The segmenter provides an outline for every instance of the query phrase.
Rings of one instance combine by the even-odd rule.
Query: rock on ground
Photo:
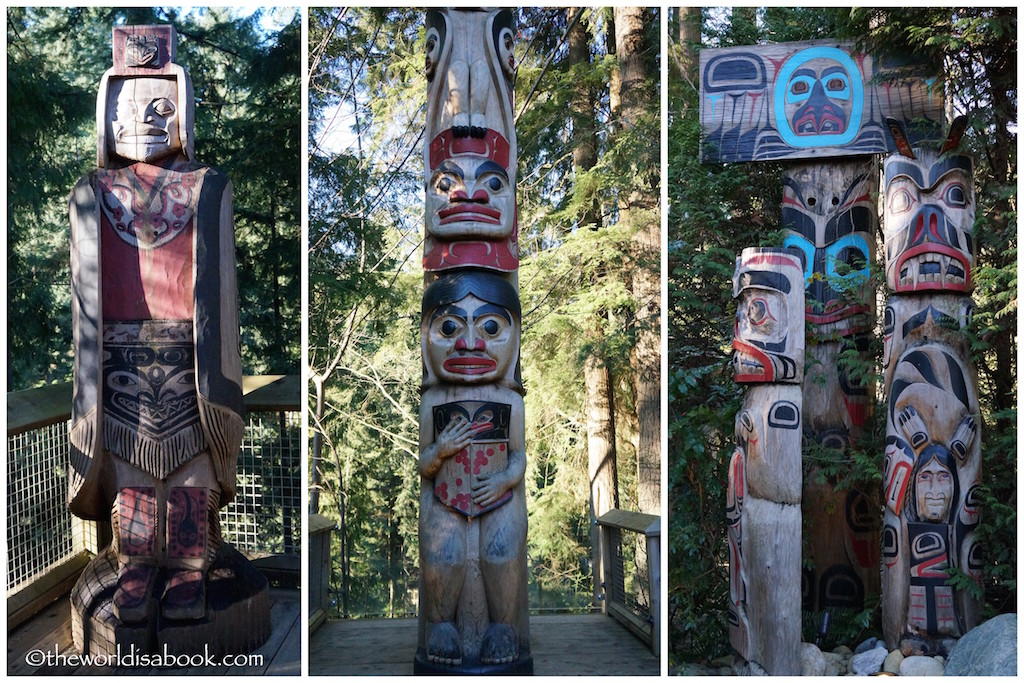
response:
[[[931,657],[925,656],[911,656],[903,659],[898,672],[900,676],[943,676],[943,667],[942,663]]]
[[[889,673],[896,674],[900,673],[900,666],[904,660],[904,656],[900,650],[896,649],[888,654],[883,663],[882,671]]]
[[[1017,672],[1017,614],[1002,614],[976,627],[963,636],[948,655],[944,674],[952,676],[1015,676]]]
[[[826,660],[818,647],[810,643],[801,643],[799,656],[802,676],[821,676],[826,674]]]
[[[854,655],[851,661],[851,671],[858,675],[870,675],[879,672],[885,659],[888,655],[888,651],[883,645]]]

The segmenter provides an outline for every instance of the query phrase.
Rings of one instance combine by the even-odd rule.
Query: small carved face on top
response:
[[[432,27],[427,30],[426,40],[425,73],[428,81],[432,81],[436,72],[442,46],[440,34],[437,28]]]
[[[826,168],[816,164],[795,167],[786,173],[782,211],[783,225],[789,231],[782,246],[798,249],[803,263],[806,288],[805,317],[820,332],[845,336],[864,326],[864,321],[853,317],[869,311],[871,293],[861,289],[868,279],[877,225],[877,213],[873,197],[877,191],[876,172],[869,165],[834,165]]]
[[[924,521],[947,523],[950,509],[953,503],[955,474],[950,467],[942,462],[937,451],[944,450],[941,446],[934,445],[927,448],[919,457],[925,464],[916,469],[914,484],[918,518]]]
[[[512,234],[514,223],[514,192],[507,170],[493,160],[473,155],[458,155],[445,160],[434,170],[426,189],[426,208],[428,231],[435,236],[446,239],[484,238],[491,239],[507,238]]]
[[[798,382],[802,379],[803,353],[803,286],[802,269],[796,256],[782,250],[758,249],[745,249],[741,257],[737,259],[734,280],[734,298],[738,299],[733,344],[736,382]]]
[[[933,150],[916,150],[918,159],[911,159],[898,154],[889,156],[884,162],[885,184],[884,234],[887,284],[896,293],[936,290],[966,292],[972,290],[971,270],[974,264],[973,241],[973,225],[975,214],[973,195],[972,164],[969,157],[954,154],[941,156]]]
[[[430,315],[428,323],[428,340],[425,359],[433,373],[444,382],[456,384],[482,384],[493,383],[504,377],[516,359],[518,348],[518,322],[510,311],[500,306],[488,303],[471,294],[456,302],[438,307]]]
[[[113,79],[109,87],[107,110],[110,117],[108,135],[114,151],[118,156],[133,161],[150,162],[181,152],[182,148],[179,132],[177,82],[173,79],[152,77]]]

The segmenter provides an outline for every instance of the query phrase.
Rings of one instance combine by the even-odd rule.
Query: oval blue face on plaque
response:
[[[774,113],[778,131],[784,142],[793,147],[801,148],[845,145],[853,141],[860,129],[864,102],[863,76],[853,59],[846,52],[834,47],[818,46],[799,51],[786,61],[776,77],[774,96]]]

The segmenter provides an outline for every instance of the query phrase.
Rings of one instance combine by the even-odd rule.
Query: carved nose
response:
[[[455,349],[464,351],[470,349],[466,341],[466,337],[460,337],[456,340]],[[473,350],[477,351],[481,351],[485,350],[485,344],[483,339],[473,339]]]
[[[458,201],[468,201],[469,197],[467,193],[463,190],[455,190],[450,193],[449,197],[451,202]]]
[[[472,199],[476,202],[483,203],[489,203],[489,195],[485,189],[479,189],[474,192]]]
[[[942,244],[949,244],[949,240],[943,235],[945,231],[945,216],[939,208],[931,205],[925,205],[918,213],[915,219],[913,244],[919,244],[923,242],[932,242]]]

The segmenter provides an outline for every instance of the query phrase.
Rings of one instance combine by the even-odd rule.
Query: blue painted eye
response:
[[[809,98],[812,90],[817,81],[815,78],[809,76],[801,75],[793,77],[789,84],[786,96],[787,103],[797,103],[805,100]]]
[[[805,283],[812,279],[815,250],[814,245],[807,239],[794,234],[790,234],[785,237],[783,244],[783,248],[793,248],[799,250],[804,272]]]
[[[842,73],[835,73],[823,76],[824,89],[830,99],[837,99],[846,100],[850,98],[850,86],[848,77]]]
[[[870,268],[868,261],[869,250],[866,240],[861,236],[848,233],[826,249],[826,277],[831,278],[838,278],[849,286],[856,286],[868,279]]]

